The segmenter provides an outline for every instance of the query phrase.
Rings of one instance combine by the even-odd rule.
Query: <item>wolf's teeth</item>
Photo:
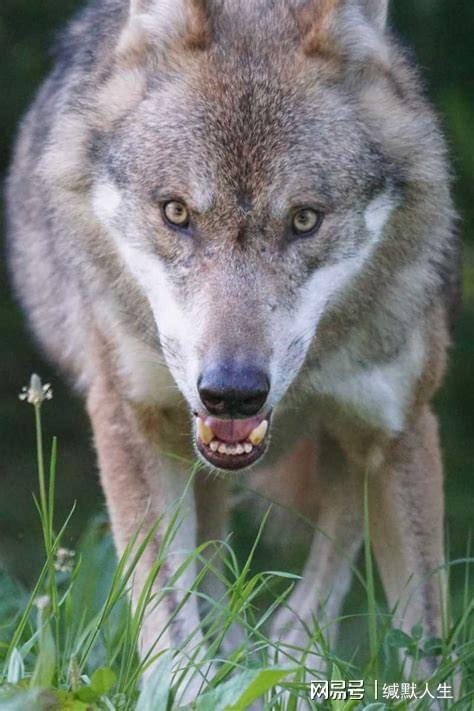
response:
[[[211,428],[210,429],[199,416],[197,419],[197,433],[201,441],[206,445],[210,444],[214,438],[214,434]]]
[[[249,436],[249,440],[255,447],[262,443],[267,433],[268,429],[268,420],[263,420],[258,427],[253,430]]]
[[[235,444],[235,445],[223,443],[216,439],[212,439],[214,440],[208,445],[212,452],[221,454],[231,456],[246,454],[250,454],[253,450],[254,446],[248,442]]]

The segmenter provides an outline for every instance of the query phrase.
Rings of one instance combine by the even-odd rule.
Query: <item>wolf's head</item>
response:
[[[312,0],[308,2],[257,0],[133,0],[114,55],[114,67],[99,90],[99,105],[110,114],[110,129],[101,140],[93,207],[112,236],[126,266],[150,303],[170,370],[195,415],[197,447],[206,460],[220,469],[240,469],[253,463],[265,452],[271,415],[302,368],[324,316],[366,267],[386,230],[398,200],[399,170],[393,157],[385,154],[376,127],[381,117],[365,120],[363,106],[367,87],[396,114],[405,88],[396,85],[389,71],[390,50],[385,38],[386,0]]]

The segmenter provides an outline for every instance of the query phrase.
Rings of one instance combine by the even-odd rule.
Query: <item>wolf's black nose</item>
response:
[[[238,364],[223,364],[204,370],[198,382],[198,389],[202,403],[211,415],[223,417],[246,418],[256,415],[265,404],[270,390],[270,383],[268,377],[265,373],[253,366]]]

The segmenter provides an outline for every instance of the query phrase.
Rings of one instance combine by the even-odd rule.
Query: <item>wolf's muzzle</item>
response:
[[[197,448],[204,459],[214,467],[224,470],[236,470],[246,468],[262,457],[268,446],[268,435],[271,412],[264,410],[270,391],[270,381],[265,372],[254,365],[235,361],[223,361],[204,370],[198,382],[198,388],[204,411],[196,415],[195,435]]]

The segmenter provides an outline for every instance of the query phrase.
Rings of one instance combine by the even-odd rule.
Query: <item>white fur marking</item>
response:
[[[147,344],[142,340],[131,333],[123,323],[120,306],[111,292],[94,302],[94,310],[96,317],[108,339],[115,344],[118,369],[127,384],[127,395],[133,401],[145,404],[173,407],[181,400],[181,395],[160,350]]]
[[[385,192],[373,200],[366,209],[365,214],[365,218],[366,226],[376,244],[382,237],[384,228],[395,206],[395,202],[389,193]]]
[[[122,332],[117,345],[121,370],[130,386],[128,394],[131,399],[137,402],[155,404],[166,407],[175,406],[181,398],[177,385],[161,355],[138,339]]]
[[[95,214],[101,222],[107,224],[110,219],[112,218],[119,207],[122,199],[119,191],[111,182],[100,182],[94,188],[92,201]]]
[[[356,276],[371,257],[378,243],[382,240],[385,227],[396,204],[389,190],[373,200],[366,209],[364,216],[369,238],[364,246],[354,256],[343,260],[336,264],[316,270],[302,290],[299,308],[290,314],[285,322],[280,323],[279,331],[287,336],[280,348],[276,349],[271,367],[272,382],[279,384],[272,389],[271,397],[275,406],[303,364],[307,350],[317,331],[318,325],[330,302],[340,296],[351,281]],[[299,362],[293,362],[291,372],[282,372],[282,363],[284,363],[284,352],[290,342],[302,337],[306,346],[301,350]]]
[[[180,352],[177,358],[171,358],[167,360],[169,368],[180,390],[191,403],[196,399],[196,386],[199,370],[195,355],[195,344],[202,325],[197,304],[191,304],[195,308],[191,314],[179,304],[173,284],[159,258],[141,247],[131,244],[118,228],[114,224],[114,215],[119,208],[122,198],[118,188],[111,183],[103,181],[97,184],[94,189],[92,202],[95,214],[113,238],[119,253],[128,269],[150,304],[162,342],[168,339],[174,339],[179,346]],[[122,365],[134,378],[132,386],[132,397],[137,399],[154,400],[173,399],[175,394],[170,391],[171,383],[163,375],[164,366],[159,363],[160,353],[153,354],[143,345],[121,334],[122,344],[121,349]],[[163,387],[167,389],[167,393],[163,393]]]
[[[177,358],[167,358],[167,363],[176,383],[185,397],[196,406],[196,384],[199,373],[199,368],[195,356],[195,343],[200,331],[200,322],[195,312],[189,313],[182,308],[176,297],[174,287],[158,257],[128,243],[119,232],[114,230],[112,233],[123,260],[150,303],[162,342],[172,338],[178,345],[180,352]]]

